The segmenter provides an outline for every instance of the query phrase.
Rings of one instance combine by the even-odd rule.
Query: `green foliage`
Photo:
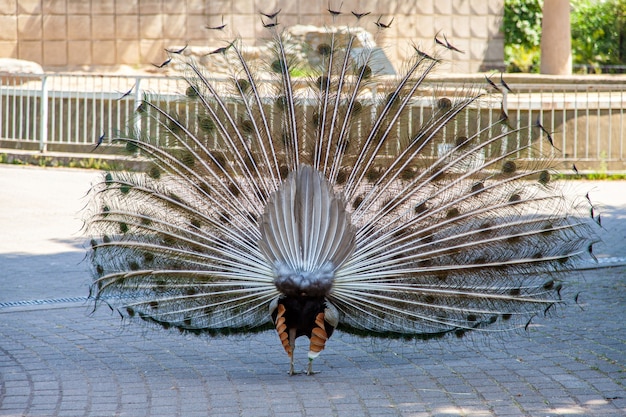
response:
[[[59,158],[37,154],[26,154],[21,157],[14,155],[4,153],[0,153],[0,164],[26,165],[30,165],[42,167],[64,167],[103,170],[118,170],[122,168],[119,162],[101,159],[89,158]],[[124,168],[131,169],[129,166]]]
[[[626,65],[626,0],[609,0],[605,1],[583,0],[574,0],[571,17],[573,63],[590,67],[596,72],[600,72],[600,65]]]
[[[535,46],[531,47],[515,44],[510,45],[505,45],[504,51],[505,59],[506,71],[515,73],[519,72],[528,73],[535,73],[539,72],[540,56],[540,46]]]
[[[504,18],[503,25],[504,35],[506,44],[514,44],[521,45],[526,47],[539,46],[540,42],[543,0],[505,0]]]
[[[539,69],[540,51],[541,27],[543,0],[505,0],[503,25],[502,29],[504,33],[505,47],[504,51],[506,68],[508,72],[537,72]]]
[[[600,67],[606,65],[626,65],[626,0],[572,0],[571,25],[573,64],[590,67],[596,72],[600,72]],[[535,72],[539,71],[541,27],[543,0],[505,0],[503,27],[505,42],[505,63],[509,72]]]
[[[62,165],[72,168],[94,169],[99,170],[119,170],[118,164],[114,161],[110,161],[99,159],[92,158],[80,159],[75,159],[71,158],[67,163]]]

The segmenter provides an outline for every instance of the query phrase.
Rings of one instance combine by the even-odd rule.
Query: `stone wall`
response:
[[[270,12],[282,8],[279,18],[280,26],[298,24],[329,25],[333,23],[326,8],[338,7],[342,2],[337,0],[234,0],[0,0],[0,56],[35,61],[48,70],[93,69],[123,65],[141,67],[163,61],[166,57],[163,48],[177,45],[208,46],[222,46],[235,35],[240,35],[247,44],[260,44],[268,35],[261,22],[259,11]],[[472,72],[503,68],[503,36],[500,29],[504,0],[343,0],[342,13],[336,20],[337,24],[355,24],[356,19],[348,12],[372,12],[359,23],[372,33],[376,33],[375,21],[382,15],[381,22],[388,23],[393,16],[393,24],[377,36],[377,43],[385,47],[385,51],[396,67],[404,56],[412,52],[412,41],[426,52],[440,51],[442,58],[453,58],[455,63],[447,63],[442,70],[448,72]],[[439,31],[447,36],[448,40],[466,53],[452,56],[434,45],[433,37]],[[205,25],[217,26],[223,23],[227,24],[225,31],[206,30]]]

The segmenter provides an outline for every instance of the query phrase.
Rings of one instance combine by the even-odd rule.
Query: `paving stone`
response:
[[[66,302],[4,306],[8,303],[46,299],[85,298],[89,275],[80,263],[84,255],[76,214],[83,204],[81,197],[98,174],[94,171],[41,169],[0,166],[0,185],[4,198],[0,204],[0,230],[16,239],[0,243],[0,341],[0,416],[18,415],[29,416],[205,416],[351,416],[552,416],[570,414],[601,417],[626,415],[624,388],[626,330],[620,317],[626,317],[626,267],[585,271],[585,279],[574,283],[573,293],[581,292],[584,310],[572,303],[527,333],[509,335],[504,339],[449,340],[428,342],[376,341],[337,333],[315,364],[321,374],[287,376],[288,360],[273,332],[240,337],[189,337],[147,326],[121,323],[118,317],[102,308],[92,315],[86,304]],[[598,196],[609,195],[603,204],[610,214],[602,224],[611,229],[610,240],[598,254],[604,256],[626,256],[623,238],[626,234],[626,193],[614,191],[626,189],[626,183],[583,183]],[[296,352],[298,367],[306,366],[306,344],[302,342]]]

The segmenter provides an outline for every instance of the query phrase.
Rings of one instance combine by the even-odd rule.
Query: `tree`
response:
[[[572,46],[574,63],[586,69],[590,68],[596,72],[602,72],[602,66],[619,65],[626,65],[626,0],[610,0],[604,1],[582,0],[573,0],[573,11],[571,15],[572,39]]]
[[[505,63],[509,72],[537,72],[539,68],[540,52],[541,27],[543,0],[505,0],[503,27],[505,42]]]

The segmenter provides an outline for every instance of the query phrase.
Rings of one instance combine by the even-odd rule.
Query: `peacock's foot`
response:
[[[319,373],[319,371],[313,371],[312,366],[313,361],[310,358],[309,361],[308,367],[306,373],[308,376],[313,375]]]
[[[302,371],[296,371],[294,366],[293,361],[290,364],[289,375],[292,376],[297,375],[302,373]]]

